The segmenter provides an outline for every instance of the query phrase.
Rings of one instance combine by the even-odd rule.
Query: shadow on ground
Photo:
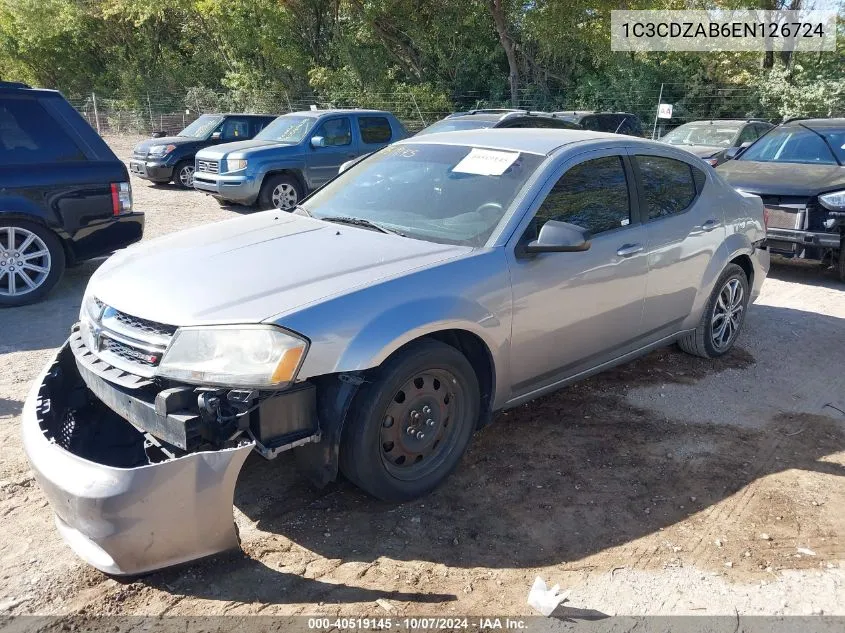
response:
[[[845,292],[845,282],[840,281],[837,273],[831,266],[814,261],[789,259],[773,255],[768,277],[779,280],[826,288]]]
[[[0,397],[0,418],[16,416],[20,414],[23,407],[23,403],[19,401]]]

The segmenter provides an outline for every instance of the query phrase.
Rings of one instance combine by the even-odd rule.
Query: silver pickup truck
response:
[[[434,134],[393,144],[354,165],[291,212],[269,211],[152,240],[114,255],[90,279],[76,327],[33,386],[23,412],[23,442],[37,479],[51,501],[61,535],[80,556],[108,574],[136,574],[238,546],[231,510],[235,480],[250,450],[268,459],[292,450],[302,470],[319,485],[333,480],[340,471],[368,493],[392,502],[414,498],[443,483],[459,462],[476,430],[496,413],[673,342],[691,354],[712,358],[729,352],[769,269],[761,199],[732,190],[711,168],[684,150],[632,137],[583,131],[518,129]]]

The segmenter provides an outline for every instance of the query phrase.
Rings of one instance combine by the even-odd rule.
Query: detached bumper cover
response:
[[[61,423],[62,432],[55,436],[57,416],[65,416],[73,389],[78,393],[80,383],[73,357],[66,343],[50,362],[34,384],[25,404],[22,417],[22,430],[24,447],[37,481],[46,494],[55,513],[57,526],[64,540],[85,561],[104,572],[117,575],[139,574],[196,559],[240,546],[232,514],[233,495],[238,474],[254,444],[249,441],[238,447],[211,452],[200,452],[134,467],[119,467],[91,461],[61,446],[68,431],[65,421]],[[128,428],[121,431],[119,447],[143,440],[143,435],[119,418],[93,419],[90,407],[84,420],[81,410],[75,421],[77,425],[104,424],[101,429],[89,436],[94,441],[105,441],[115,424],[125,423]],[[106,417],[110,413],[104,408],[94,409]]]

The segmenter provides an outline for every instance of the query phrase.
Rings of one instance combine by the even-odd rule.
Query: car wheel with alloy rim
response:
[[[739,265],[731,263],[725,269],[714,287],[697,328],[680,339],[677,344],[684,351],[691,354],[708,358],[715,358],[728,352],[732,348],[741,329],[744,320],[749,298],[749,281],[744,270]]]
[[[459,350],[437,340],[423,340],[409,345],[389,358],[361,388],[352,405],[340,449],[341,470],[350,480],[373,496],[388,501],[403,501],[423,495],[441,483],[456,467],[467,447],[478,422],[480,406],[480,392],[477,378],[471,364]]]
[[[182,188],[189,189],[193,188],[194,175],[195,171],[195,166],[192,162],[185,161],[178,163],[174,170],[174,183]]]
[[[281,174],[268,177],[262,187],[259,199],[259,204],[262,209],[276,209],[286,211],[292,211],[303,197],[302,189],[298,181],[292,176],[285,174]]]
[[[50,230],[37,224],[21,221],[0,221],[0,306],[17,306],[35,302],[45,295],[57,282],[63,273],[65,266],[65,254],[58,237]]]

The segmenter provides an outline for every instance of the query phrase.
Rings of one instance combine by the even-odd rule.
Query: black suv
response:
[[[30,88],[20,83],[0,82],[0,307],[22,305],[39,300],[57,283],[67,265],[110,253],[142,239],[144,215],[132,211],[132,193],[126,168],[100,137],[57,91]]]
[[[488,128],[535,128],[582,129],[579,125],[570,122],[549,113],[514,109],[480,109],[454,113],[420,131],[417,135],[441,132]]]
[[[175,136],[156,137],[142,142],[135,146],[129,168],[133,174],[159,184],[171,182],[185,189],[193,189],[193,179],[195,168],[195,155],[201,149],[220,143],[229,143],[251,139],[268,124],[275,119],[277,115],[227,114],[203,114]]]
[[[736,160],[730,160],[716,169],[733,187],[761,196],[767,211],[767,242],[771,252],[783,256],[816,260],[835,266],[841,280],[845,282],[845,166],[845,118],[832,119],[806,119],[792,120],[772,129],[746,149],[735,148]]]
[[[642,122],[638,116],[634,114],[621,112],[573,111],[562,111],[553,113],[558,117],[579,125],[584,129],[595,131],[614,133],[643,137],[644,135]]]

